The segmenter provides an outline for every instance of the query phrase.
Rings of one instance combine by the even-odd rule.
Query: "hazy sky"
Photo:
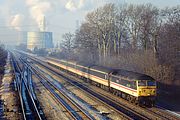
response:
[[[54,40],[55,44],[58,40],[60,40],[63,33],[70,32],[74,32],[77,26],[77,23],[81,23],[83,21],[86,14],[96,8],[110,2],[119,3],[123,3],[121,4],[127,3],[138,4],[151,3],[156,6],[160,8],[162,8],[168,6],[173,6],[180,5],[180,0],[0,0],[0,40],[1,42],[13,44],[16,43],[19,36],[17,31],[39,31],[39,29],[43,16],[46,16],[47,28],[48,31],[52,31],[54,34]]]

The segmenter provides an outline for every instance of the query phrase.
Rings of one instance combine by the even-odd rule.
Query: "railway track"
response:
[[[161,119],[172,120],[179,120],[180,118],[179,118],[176,116],[169,114],[170,113],[165,110],[163,110],[165,109],[158,106],[155,106],[155,108],[151,108],[147,109],[146,110],[154,114],[154,116],[157,116]]]
[[[79,101],[82,106],[89,106],[90,108],[90,109],[87,107],[84,108],[91,111],[93,108],[95,113],[95,114],[91,112],[92,115],[97,117],[95,118],[98,119],[96,118],[101,119],[105,119],[103,120],[109,119],[107,120],[112,119],[108,117],[111,113],[112,111],[112,114],[116,113],[114,117],[112,118],[124,119],[124,120],[128,119],[126,120],[130,120],[132,119],[128,116],[127,116],[119,111],[115,109],[111,106],[104,102],[89,94],[89,95],[85,92],[76,87],[70,84],[66,84],[67,85],[71,88],[73,89],[70,90],[64,86],[65,84],[63,84],[59,81],[58,81],[52,77],[52,76],[47,73],[43,71],[42,71],[44,75],[45,75],[50,79],[58,86],[64,90],[66,91],[64,92],[70,93],[70,97],[76,101],[77,100],[79,104]],[[75,95],[77,94],[72,91],[75,89],[79,89],[78,91],[81,91],[80,94],[85,94],[85,96],[89,98],[90,99],[91,99],[95,102],[94,104],[90,104],[87,100],[84,101],[82,97],[78,96]],[[95,108],[99,106],[104,106],[104,107],[106,106],[109,110],[109,112],[106,111],[108,110],[103,111],[105,110],[100,111],[102,110],[98,110]],[[39,69],[38,66],[37,68]],[[80,98],[80,102],[79,100]]]
[[[178,120],[179,118],[175,116],[164,110],[157,107],[158,108],[154,107],[156,108],[142,108],[138,106],[132,105],[133,107],[131,108],[130,106],[129,110],[130,108],[130,112],[132,108],[134,109],[138,108],[140,111],[144,111],[142,112],[147,114],[145,115],[141,115],[141,118],[140,119],[158,119],[156,120],[160,119],[175,120],[177,119]],[[69,79],[68,81],[68,83],[70,79],[78,79],[76,78],[75,77],[71,75],[71,78],[70,75],[64,75],[68,73],[64,73],[64,71],[62,76],[62,72],[59,71],[51,66],[48,65],[48,66],[42,62],[40,64],[39,60],[37,61],[34,57],[33,60],[35,60],[38,64],[42,66],[54,74],[54,75],[62,77],[65,77],[65,79]],[[80,84],[76,82],[73,83],[73,82],[73,81],[69,83],[72,83],[74,85],[78,86],[80,89],[83,85],[84,84]],[[113,101],[113,99],[111,98],[106,97],[108,96],[101,95],[104,96],[106,98],[107,98]],[[84,91],[86,91],[88,93],[90,93],[86,90],[89,88],[87,86]],[[131,115],[133,119],[138,119],[140,118],[133,118],[135,116]],[[97,96],[95,95],[91,95],[95,97]],[[136,114],[140,114],[142,113],[138,113]],[[116,100],[115,102],[117,102]]]
[[[19,95],[20,101],[23,117],[24,120],[34,120],[32,119],[41,120],[45,120],[45,117],[43,113],[39,108],[40,108],[36,103],[36,102],[32,96],[30,91],[27,86],[27,84],[25,84],[23,76],[22,71],[19,66],[19,63],[17,63],[17,58],[16,58],[11,54],[12,59],[11,60],[16,79],[15,80],[16,85],[15,85]]]
[[[53,81],[48,80],[48,79],[45,75],[35,68],[36,67],[31,66],[32,69],[37,78],[39,78],[40,81],[44,86],[52,95],[63,107],[69,114],[71,117],[72,118],[76,120],[84,120],[82,119],[90,120],[94,120],[94,117],[90,115],[90,114],[74,101],[65,94],[67,93],[65,93],[52,82]]]
[[[87,94],[91,94],[91,97],[96,98],[97,100],[97,98],[102,102],[107,104],[117,111],[122,112],[120,113],[124,115],[127,120],[127,118],[130,119],[135,119],[140,120],[138,119],[148,120],[149,118],[135,111],[130,108],[128,108],[122,105],[116,103],[118,102],[114,101],[111,101],[113,100],[106,98],[108,97],[101,95],[103,94],[96,93],[95,91],[91,90],[86,86],[84,86],[84,85],[72,80],[72,79],[69,78],[63,75],[56,71],[54,71],[45,65],[37,61],[35,62],[37,62],[43,66],[48,70],[54,74],[58,76],[62,77],[70,83],[75,86],[86,92]]]
[[[71,81],[72,79],[71,77],[70,79],[65,77],[65,78],[69,80],[67,81],[78,87],[81,89],[82,89],[88,93],[89,93],[96,97],[99,96],[98,98],[102,100],[102,99],[106,101],[103,102],[107,102],[110,103],[111,106],[115,107],[119,106],[119,108],[117,108],[117,110],[122,111],[128,111],[128,112],[124,114],[126,114],[134,119],[161,119],[165,120],[163,119],[172,120],[178,120],[179,118],[170,114],[167,114],[169,113],[164,111],[164,110],[156,108],[137,108],[140,109],[144,109],[145,113],[149,114],[147,115],[142,115],[142,114],[137,112],[133,110],[132,110],[131,106],[129,109],[126,105],[125,109],[122,103],[122,106],[121,103],[113,100],[112,98],[106,96],[105,97],[102,93],[101,96],[97,95],[97,92],[94,92],[94,90],[89,90],[90,88],[86,86],[82,85],[84,84],[79,84],[79,83],[75,81]],[[59,72],[57,71],[55,71],[49,68],[45,65],[41,63],[41,65],[47,69],[49,69],[49,71],[54,73],[55,75],[59,76],[64,77],[64,73],[63,75],[59,74]],[[75,78],[73,76],[73,79],[77,79]],[[117,102],[116,103],[116,104],[113,103]],[[98,94],[100,93],[99,91]],[[104,99],[109,99],[107,100]],[[137,105],[136,108],[138,107]],[[140,117],[137,116],[142,116]],[[133,113],[135,114],[132,114]]]

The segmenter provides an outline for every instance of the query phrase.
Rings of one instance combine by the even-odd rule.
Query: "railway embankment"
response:
[[[10,55],[8,54],[6,61],[5,69],[4,70],[4,74],[1,80],[0,93],[0,99],[1,103],[0,105],[1,111],[2,115],[1,113],[1,117],[0,119],[17,120],[20,120],[22,118],[21,113],[20,106],[18,98],[19,98],[18,95],[17,91],[15,90],[14,83],[14,74],[12,66],[11,67]]]

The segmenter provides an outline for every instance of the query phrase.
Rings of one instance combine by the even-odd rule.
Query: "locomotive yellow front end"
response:
[[[151,106],[154,106],[156,97],[156,84],[155,80],[141,80],[137,82],[138,89],[137,93],[138,91],[138,100],[140,104]]]

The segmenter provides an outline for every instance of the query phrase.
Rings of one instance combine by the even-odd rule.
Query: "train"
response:
[[[127,100],[131,102],[139,105],[154,106],[156,98],[156,90],[157,88],[155,79],[154,79],[150,76],[143,74],[131,71],[129,71],[121,69],[115,69],[97,65],[91,64],[86,64],[75,62],[64,60],[57,60],[50,58],[45,61],[49,64],[60,69],[67,71],[82,78],[88,82],[108,91]]]

